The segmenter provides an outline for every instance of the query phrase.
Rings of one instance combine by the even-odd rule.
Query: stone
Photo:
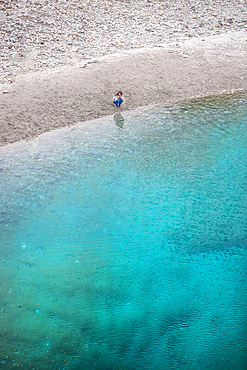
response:
[[[141,47],[154,47],[160,44],[164,45],[172,41],[178,41],[197,36],[208,36],[234,30],[243,30],[246,26],[246,2],[235,0],[227,2],[223,0],[210,0],[192,3],[185,0],[180,0],[179,4],[174,0],[169,1],[157,0],[123,0],[120,7],[118,1],[92,0],[83,2],[62,0],[42,2],[23,0],[21,1],[1,1],[0,5],[2,9],[0,20],[0,36],[2,41],[0,73],[0,83],[13,82],[20,69],[26,67],[24,73],[28,73],[32,70],[39,71],[67,64],[73,64],[108,54]],[[10,77],[8,69],[4,64],[12,64],[12,57],[9,53],[28,56],[32,54],[33,58],[26,63],[25,58],[14,62]],[[50,54],[56,61],[56,65],[47,58]],[[75,51],[79,51],[71,59],[69,55]]]

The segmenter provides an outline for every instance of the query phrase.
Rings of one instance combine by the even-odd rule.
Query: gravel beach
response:
[[[129,0],[115,1],[111,0],[53,1],[1,0],[0,8],[0,146],[24,139],[28,139],[50,130],[114,113],[111,99],[116,90],[123,89],[126,100],[123,109],[133,109],[140,106],[167,102],[165,101],[247,88],[246,68],[247,64],[247,2],[240,0],[171,1],[155,0]]]

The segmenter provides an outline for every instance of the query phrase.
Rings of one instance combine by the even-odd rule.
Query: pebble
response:
[[[0,55],[0,83],[9,83],[14,82],[16,76],[32,71],[39,71],[68,64],[84,63],[90,59],[127,50],[148,47],[155,47],[174,42],[178,42],[193,37],[214,35],[232,31],[247,29],[247,2],[243,0],[206,0],[202,1],[194,0],[138,0],[85,0],[78,2],[78,0],[45,0],[41,2],[34,0],[1,0],[0,5],[0,38],[1,42]]]

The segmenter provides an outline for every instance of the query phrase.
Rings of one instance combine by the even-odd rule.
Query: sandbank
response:
[[[183,42],[167,44],[161,47],[140,49],[131,51],[124,51],[110,56],[106,56],[72,66],[67,66],[40,72],[33,72],[17,77],[15,82],[9,85],[0,87],[0,146],[22,140],[29,140],[45,132],[106,116],[114,114],[117,110],[112,103],[112,97],[116,91],[121,89],[124,93],[125,101],[122,110],[131,110],[142,106],[158,104],[164,104],[169,101],[247,89],[247,31],[237,31],[220,35],[197,38],[193,38]]]

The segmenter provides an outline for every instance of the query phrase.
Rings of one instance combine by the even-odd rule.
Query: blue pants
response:
[[[116,107],[120,107],[121,103],[122,105],[123,99],[121,98],[118,99],[113,101],[114,104],[116,104]]]

